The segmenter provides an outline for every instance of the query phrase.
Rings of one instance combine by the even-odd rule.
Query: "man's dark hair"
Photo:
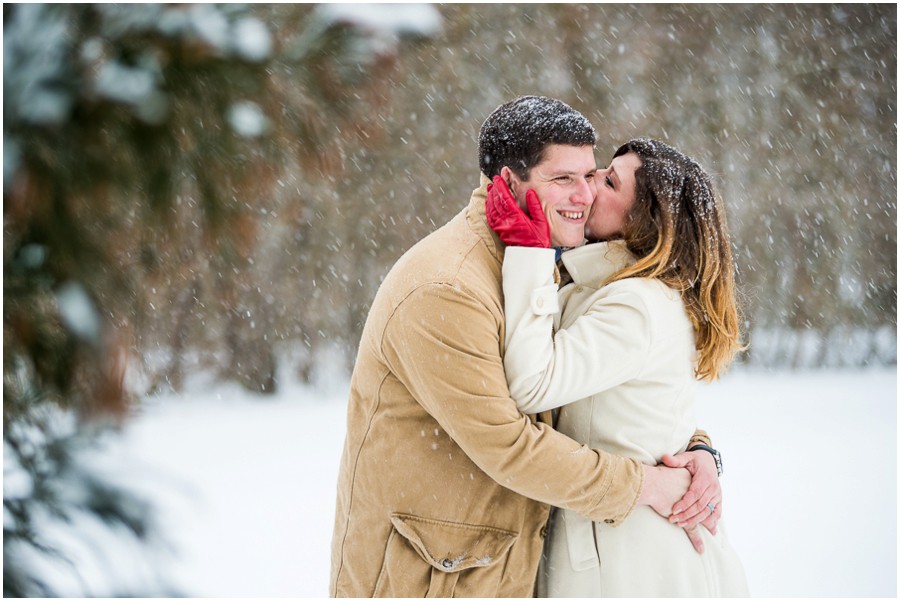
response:
[[[596,133],[590,122],[580,113],[560,100],[539,96],[524,96],[497,107],[483,124],[479,136],[479,164],[482,172],[489,178],[499,174],[503,166],[507,166],[521,179],[528,180],[531,168],[543,160],[547,146],[553,144],[594,147],[596,143]]]

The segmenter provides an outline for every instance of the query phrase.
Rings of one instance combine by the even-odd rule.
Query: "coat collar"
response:
[[[623,240],[617,240],[608,242],[591,243],[563,252],[562,260],[574,283],[588,286],[592,288],[600,288],[611,275],[636,262],[635,258],[627,248]]]

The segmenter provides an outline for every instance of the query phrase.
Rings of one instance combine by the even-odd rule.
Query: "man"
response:
[[[483,179],[464,211],[414,246],[395,264],[376,295],[364,329],[351,384],[346,441],[340,469],[332,557],[331,594],[335,596],[531,597],[550,505],[568,508],[592,519],[617,525],[637,503],[647,504],[665,515],[686,490],[689,474],[684,470],[650,466],[579,445],[550,428],[551,415],[524,416],[509,396],[503,368],[504,321],[501,282],[503,245],[485,221],[485,199],[488,180],[506,165],[520,178],[519,199],[531,188],[545,204],[554,245],[581,245],[585,218],[594,196],[594,129],[582,115],[559,100],[527,96],[499,107],[483,125],[478,146]]]

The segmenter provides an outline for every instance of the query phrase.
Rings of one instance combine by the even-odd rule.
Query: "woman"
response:
[[[532,413],[560,407],[557,428],[580,442],[656,465],[662,457],[684,451],[694,430],[695,380],[711,381],[721,374],[740,347],[732,261],[722,206],[714,193],[710,178],[697,163],[664,143],[637,138],[618,149],[608,169],[596,172],[598,193],[585,227],[591,243],[565,252],[561,258],[572,281],[557,293],[563,311],[557,315],[554,249],[507,246],[502,270],[507,323],[505,365],[511,394],[523,412]],[[748,595],[743,568],[721,529],[715,535],[700,527],[705,553],[696,553],[682,530],[644,505],[639,507],[616,529],[558,508],[554,513],[539,582],[541,596],[711,597]],[[503,240],[504,230],[490,218],[498,206],[515,202],[503,180],[496,177],[488,197],[488,220]],[[530,223],[541,227],[542,214]],[[530,221],[520,209],[519,218]]]

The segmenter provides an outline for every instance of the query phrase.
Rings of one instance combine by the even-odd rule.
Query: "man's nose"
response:
[[[581,179],[577,190],[572,196],[570,200],[574,203],[589,206],[593,201],[596,195],[596,189],[588,179]]]

